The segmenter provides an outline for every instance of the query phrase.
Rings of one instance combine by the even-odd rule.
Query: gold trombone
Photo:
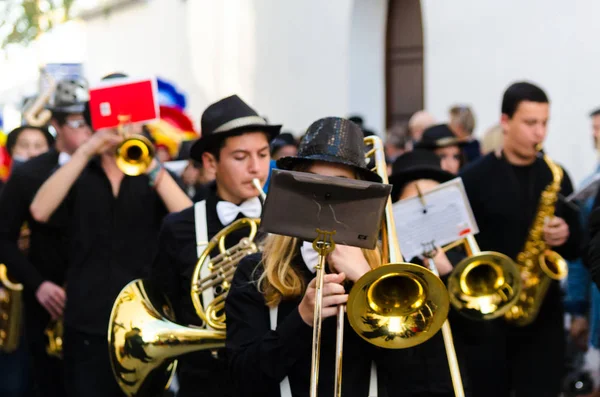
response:
[[[518,300],[521,289],[521,281],[520,272],[515,262],[507,256],[498,252],[489,251],[481,252],[479,247],[473,235],[469,235],[464,238],[456,241],[443,247],[444,252],[458,246],[465,246],[467,257],[458,263],[450,275],[447,282],[450,302],[459,314],[474,320],[490,320],[503,316]]]
[[[130,121],[130,116],[126,115],[119,115],[119,132],[126,138],[118,147],[116,151],[116,160],[118,168],[125,174],[131,176],[138,176],[145,172],[152,162],[155,155],[155,150],[154,146],[150,140],[141,134],[131,134],[126,131]]]
[[[380,347],[398,349],[411,347],[424,342],[433,337],[446,322],[449,306],[449,299],[443,282],[431,271],[421,266],[403,262],[397,239],[391,204],[389,197],[382,226],[383,246],[383,260],[385,264],[368,272],[355,283],[350,292],[346,309],[350,325],[360,337],[370,343]],[[322,320],[320,315],[322,302],[317,291],[315,306],[315,313],[310,395],[315,397],[317,392],[320,339],[319,339]],[[341,397],[343,341],[343,319],[344,307],[340,305],[338,309],[336,338],[335,395]],[[372,147],[366,157],[375,156],[375,170],[381,177],[384,183],[388,182],[382,142],[378,137],[371,136],[365,139],[365,144]],[[318,266],[316,278],[322,277],[324,266]],[[463,390],[457,364],[453,376],[457,373],[461,390]],[[325,261],[322,254],[319,262]]]

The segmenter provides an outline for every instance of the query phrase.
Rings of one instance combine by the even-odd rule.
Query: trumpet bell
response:
[[[349,323],[358,335],[370,343],[383,348],[401,349],[415,346],[426,341],[435,335],[446,320],[449,309],[449,298],[443,283],[437,276],[424,267],[408,263],[396,263],[381,266],[368,272],[356,282],[350,292],[347,305],[347,311]]]
[[[159,391],[167,388],[176,368],[176,357],[190,352],[223,347],[225,342],[225,332],[184,327],[171,321],[173,318],[172,309],[167,299],[148,283],[141,280],[135,280],[128,284],[117,297],[111,313],[108,331],[109,356],[114,375],[122,391],[128,396],[155,396]]]
[[[461,314],[471,319],[478,320],[489,320],[497,318],[505,314],[514,304],[518,299],[521,289],[521,282],[519,270],[513,261],[505,255],[495,252],[483,252],[464,259],[457,265],[448,279],[448,290],[452,306]]]
[[[117,165],[121,171],[127,175],[132,176],[140,175],[145,172],[152,162],[155,155],[155,150],[150,140],[142,135],[132,135],[121,143],[117,149],[117,155],[116,157]]]
[[[543,254],[540,255],[539,262],[541,268],[544,273],[550,278],[554,280],[561,280],[567,277],[568,273],[568,267],[567,263],[563,257],[555,251],[549,250],[545,250]]]

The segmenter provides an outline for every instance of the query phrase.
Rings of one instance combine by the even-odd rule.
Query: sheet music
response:
[[[418,197],[403,200],[393,204],[393,211],[399,243],[404,259],[408,261],[412,258],[421,254],[430,247],[433,241],[438,247],[447,244],[464,237],[468,234],[475,234],[479,232],[461,178],[456,178],[439,186],[423,195],[423,201]]]
[[[597,196],[596,195],[600,186],[600,173],[596,173],[586,184],[576,191],[571,194],[566,198],[567,202],[580,201],[584,201],[591,197]]]

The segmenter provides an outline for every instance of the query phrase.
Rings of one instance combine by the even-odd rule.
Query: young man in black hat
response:
[[[118,168],[115,157],[117,147],[125,138],[115,129],[105,129],[97,131],[75,151],[69,162],[58,169],[39,189],[30,207],[33,219],[42,223],[52,222],[62,202],[69,216],[67,223],[69,244],[66,254],[69,266],[66,279],[67,299],[64,316],[64,339],[63,350],[67,396],[121,396],[122,392],[114,378],[107,353],[107,332],[110,313],[117,295],[128,282],[148,275],[156,250],[161,222],[167,213],[181,210],[192,205],[191,201],[159,162],[155,158],[144,174],[137,176],[127,176]]]
[[[464,155],[461,150],[465,143],[457,139],[447,124],[440,124],[428,128],[424,131],[421,140],[415,144],[415,148],[430,150],[434,152],[440,159],[442,169],[455,175],[457,175],[460,169],[464,164]]]
[[[279,134],[281,125],[270,125],[236,95],[223,99],[209,106],[202,115],[202,136],[191,149],[190,155],[192,159],[203,163],[204,168],[214,173],[216,179],[207,192],[207,196],[192,207],[178,213],[169,215],[164,221],[160,236],[159,253],[153,268],[152,279],[167,295],[174,308],[178,323],[203,326],[195,311],[190,296],[191,280],[197,261],[207,242],[222,229],[238,219],[246,217],[259,218],[262,210],[258,192],[251,181],[258,179],[263,186],[268,176],[270,159],[270,141]],[[178,369],[180,387],[179,396],[232,396],[232,382],[228,376],[227,359],[223,350],[214,355],[208,350],[181,356]],[[227,245],[237,244],[247,233],[242,229],[227,238]]]
[[[87,84],[84,79],[62,81],[58,82],[53,104],[50,108],[52,115],[50,122],[57,133],[55,145],[48,151],[12,169],[11,175],[0,197],[0,246],[1,262],[5,263],[11,276],[16,280],[24,284],[25,316],[25,330],[33,365],[33,377],[39,396],[65,396],[62,360],[49,356],[46,352],[47,339],[44,332],[50,321],[61,317],[66,298],[64,288],[66,265],[66,247],[63,228],[66,221],[66,212],[62,211],[48,224],[39,223],[30,216],[29,207],[37,190],[56,168],[67,162],[76,149],[91,136],[91,129],[83,117],[87,99]],[[30,231],[28,252],[24,253],[19,248],[18,244],[22,226],[26,223]],[[9,143],[14,140],[17,146],[17,133],[12,139],[9,134]],[[48,132],[43,128],[46,139],[50,138]],[[20,127],[21,133],[30,127]],[[77,91],[77,95],[67,94]]]
[[[501,112],[501,124],[504,131],[504,147],[495,153],[491,153],[466,167],[461,174],[480,232],[477,237],[481,249],[501,252],[515,260],[520,252],[530,255],[525,249],[525,242],[530,239],[530,230],[535,222],[542,194],[554,180],[552,171],[540,153],[540,146],[545,140],[549,115],[549,101],[544,91],[531,83],[521,82],[510,85],[504,93]],[[495,326],[495,335],[481,341],[480,349],[483,357],[472,376],[483,388],[475,391],[475,395],[496,396],[536,396],[557,396],[561,391],[564,362],[564,329],[563,306],[559,282],[553,280],[543,301],[536,303],[541,305],[538,316],[529,325],[519,326],[501,319],[493,321],[490,327]],[[563,197],[569,195],[573,190],[569,175],[563,171],[553,217],[546,220],[541,231],[541,236],[548,248],[556,251],[568,260],[579,256],[580,226],[577,212],[565,205]]]

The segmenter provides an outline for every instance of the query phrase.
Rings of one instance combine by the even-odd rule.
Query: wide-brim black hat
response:
[[[363,133],[359,126],[349,120],[337,117],[326,117],[318,120],[311,124],[303,138],[299,147],[297,156],[280,158],[277,162],[277,167],[281,169],[292,170],[299,164],[311,161],[319,161],[348,166],[355,170],[361,179],[376,182],[382,181],[379,175],[367,168],[366,153]]]
[[[439,124],[428,128],[424,131],[420,141],[415,144],[415,148],[432,150],[433,149],[442,148],[450,146],[464,146],[467,142],[456,137],[447,124]]]
[[[226,138],[250,132],[263,132],[267,134],[269,142],[280,133],[282,125],[271,125],[254,110],[236,95],[234,95],[223,99],[209,106],[204,112],[201,119],[201,136],[192,147],[190,151],[190,158],[201,161],[202,155],[205,151],[209,150]]]
[[[439,157],[429,150],[419,149],[415,149],[398,157],[392,165],[392,173],[389,178],[389,183],[393,185],[391,196],[393,202],[397,201],[399,196],[406,185],[413,181],[421,179],[428,179],[443,183],[455,178],[456,176],[442,169],[440,163]]]

